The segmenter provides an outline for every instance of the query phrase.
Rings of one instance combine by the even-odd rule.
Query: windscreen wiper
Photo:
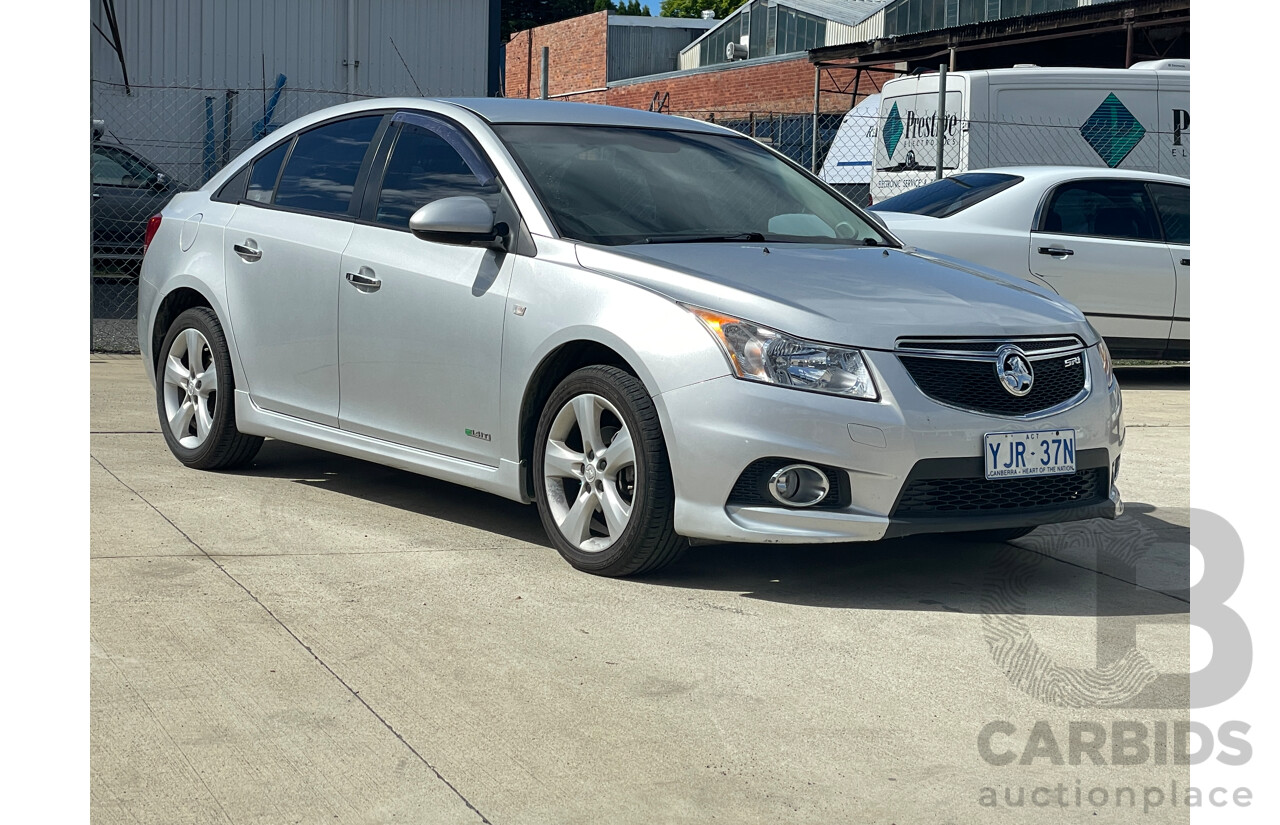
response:
[[[764,242],[766,239],[764,235],[758,232],[742,232],[742,233],[718,235],[675,235],[646,237],[636,242],[646,244],[671,243],[704,243],[727,242]]]

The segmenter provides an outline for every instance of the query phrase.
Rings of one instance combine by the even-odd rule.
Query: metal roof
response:
[[[768,5],[786,7],[834,22],[852,26],[862,22],[877,13],[894,0],[768,0]],[[750,8],[751,2],[749,0],[722,19],[707,21],[716,25],[701,35],[681,51],[682,54],[712,35],[716,29]]]
[[[706,20],[699,18],[655,17],[651,16],[610,14],[607,21],[609,26],[630,26],[656,28],[709,29],[724,21],[714,19]]]
[[[789,7],[801,12],[823,18],[831,21],[848,25],[855,25],[870,17],[890,2],[890,0],[775,0],[769,5]]]

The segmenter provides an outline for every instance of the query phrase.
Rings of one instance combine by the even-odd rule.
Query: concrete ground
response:
[[[674,568],[641,580],[608,580],[574,572],[546,543],[535,508],[375,465],[269,440],[250,470],[221,474],[185,470],[171,457],[157,428],[153,396],[137,356],[91,356],[91,798],[94,823],[707,823],[1130,822],[1148,804],[1147,822],[1187,821],[1187,808],[1162,798],[1188,784],[1187,767],[1170,765],[1159,724],[1186,719],[1186,679],[1189,662],[1188,599],[1189,397],[1187,369],[1126,370],[1127,447],[1120,483],[1129,507],[1121,520],[1042,528],[1014,546],[930,538],[838,547],[695,547]],[[1131,720],[1153,747],[1111,750]],[[986,762],[978,745],[986,728],[989,757],[1012,753],[1012,765]],[[1092,753],[1078,748],[1100,730],[1109,738]]]

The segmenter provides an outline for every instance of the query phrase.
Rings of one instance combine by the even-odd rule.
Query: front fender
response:
[[[504,453],[518,461],[520,408],[540,365],[554,352],[569,343],[584,341],[608,347],[625,360],[655,399],[666,391],[730,374],[727,361],[715,341],[694,315],[674,301],[645,288],[606,275],[581,269],[571,256],[561,261],[548,254],[550,243],[539,238],[539,259],[520,258],[513,273],[504,325],[502,414]],[[664,432],[670,432],[669,422],[663,420]]]

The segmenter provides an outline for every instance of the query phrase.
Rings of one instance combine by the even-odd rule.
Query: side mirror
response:
[[[165,173],[157,171],[153,176],[150,182],[153,187],[157,189],[164,189],[169,185],[170,181],[168,177]]]
[[[422,207],[414,213],[409,222],[409,227],[413,234],[420,239],[446,244],[476,246],[497,249],[506,249],[508,230],[505,224],[495,225],[493,212],[483,200],[474,196],[456,196],[440,199]]]

